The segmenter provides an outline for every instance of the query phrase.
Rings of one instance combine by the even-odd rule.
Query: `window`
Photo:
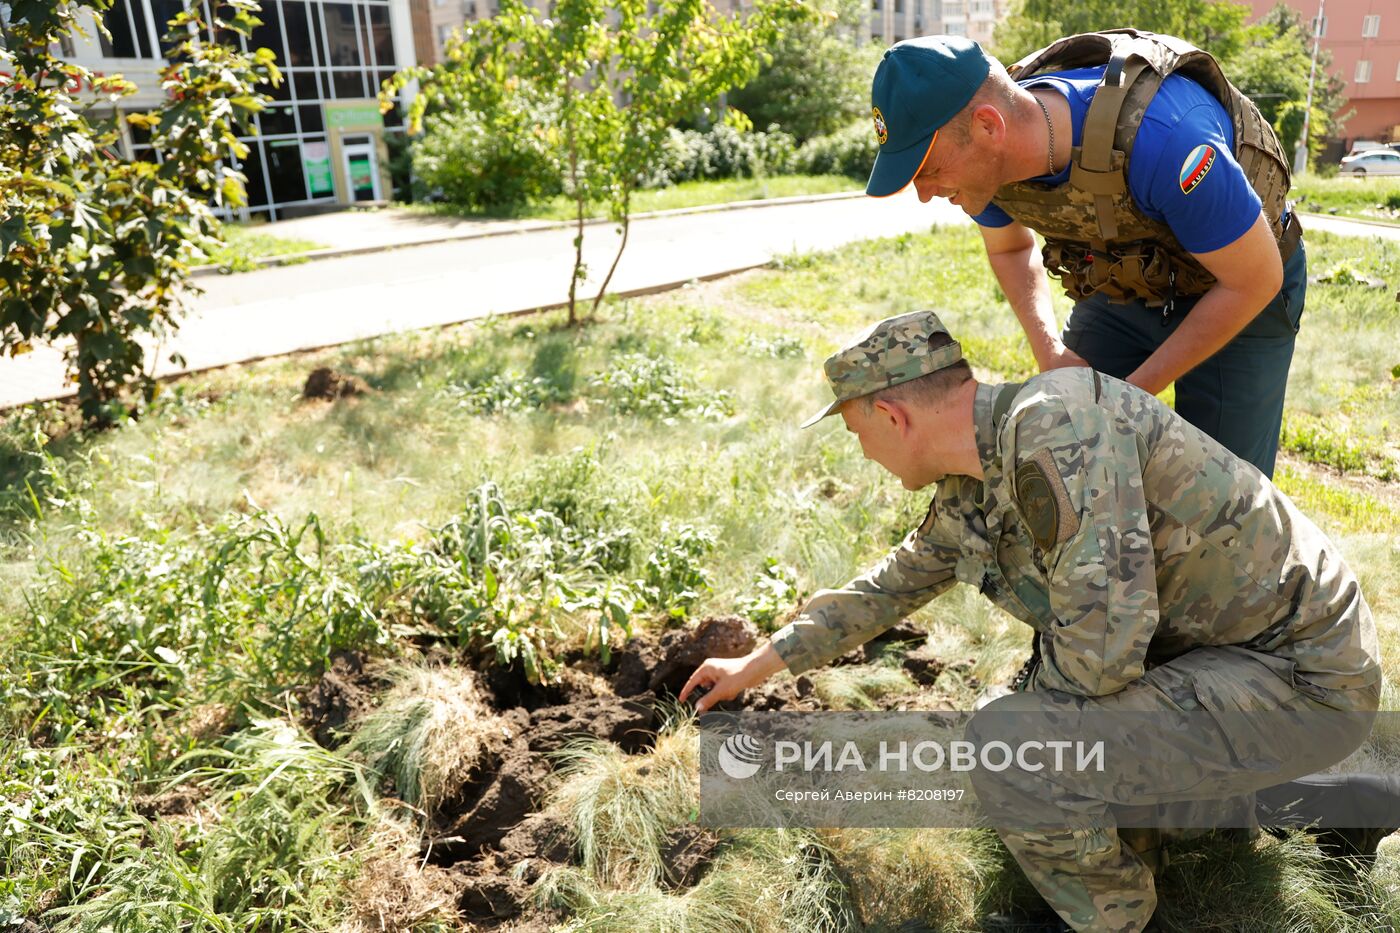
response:
[[[1369,82],[1371,78],[1372,68],[1372,63],[1368,60],[1358,60],[1355,70],[1354,77],[1354,82],[1359,84]]]
[[[439,50],[444,50],[451,34],[451,27],[447,25],[437,25],[437,39]]]
[[[1367,15],[1363,17],[1362,28],[1361,34],[1363,38],[1373,38],[1379,36],[1380,15],[1376,14],[1374,15]]]
[[[311,66],[316,64],[316,58],[313,54],[313,34],[308,25],[306,6],[301,0],[283,0],[283,15],[288,55],[285,63],[291,66]]]
[[[879,11],[881,8],[881,0],[872,0],[871,7],[872,11]]]
[[[249,49],[268,48],[275,54],[278,63],[285,63],[288,59],[282,38],[279,11],[275,4],[264,2],[261,11],[257,16],[263,23],[254,29],[249,40]]]
[[[380,67],[392,67],[396,65],[393,46],[388,7],[372,7],[367,9],[368,23],[368,37],[376,64]]]
[[[149,12],[144,0],[118,0],[103,16],[103,23],[111,35],[110,41],[105,35],[100,37],[104,57],[123,58],[155,58]]]
[[[967,36],[967,26],[965,22],[951,22],[945,24],[946,34],[954,36]]]
[[[903,0],[894,0],[894,12],[897,14],[902,14],[904,11],[904,4]]]
[[[362,63],[355,11],[355,7],[347,3],[328,3],[323,6],[325,22],[325,31],[330,57],[330,65],[340,67],[359,67]]]

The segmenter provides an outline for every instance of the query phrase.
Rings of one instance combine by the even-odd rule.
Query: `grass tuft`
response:
[[[346,752],[362,760],[383,778],[392,782],[400,799],[432,815],[459,790],[480,763],[501,729],[499,718],[492,714],[478,690],[473,672],[451,668],[412,666],[397,669],[393,674],[394,685],[380,706],[357,722]]]

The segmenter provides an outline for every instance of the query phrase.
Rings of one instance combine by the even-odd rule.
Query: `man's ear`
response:
[[[998,108],[990,104],[983,103],[975,107],[971,114],[970,131],[974,138],[995,144],[999,144],[1004,140],[1006,133],[1006,125],[1005,118]]]
[[[876,417],[887,423],[900,435],[904,434],[909,426],[909,414],[907,408],[898,401],[888,400],[878,400],[873,403]]]

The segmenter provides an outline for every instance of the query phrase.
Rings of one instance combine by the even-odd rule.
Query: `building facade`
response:
[[[873,41],[886,45],[917,36],[940,34],[966,36],[986,46],[990,41],[996,25],[1008,14],[1009,0],[871,0],[869,36]]]
[[[1281,0],[1303,15],[1305,22],[1317,23],[1320,8],[1322,12],[1319,31],[1321,46],[1332,54],[1332,73],[1343,81],[1348,102],[1343,111],[1355,111],[1343,126],[1342,149],[1347,149],[1356,140],[1400,141],[1400,4],[1393,0]],[[1255,18],[1269,12],[1277,0],[1250,0]]]
[[[248,205],[236,215],[241,219],[278,219],[329,207],[391,198],[387,135],[404,132],[400,107],[381,117],[376,96],[382,81],[415,61],[408,0],[261,0],[260,25],[248,41],[227,35],[245,48],[270,48],[285,79],[279,88],[266,90],[275,100],[255,120],[255,133],[241,138],[250,151],[237,167],[247,176]],[[208,4],[209,0],[118,0],[102,17],[110,38],[89,27],[90,41],[76,41],[73,60],[102,75],[121,74],[137,85],[137,93],[116,103],[118,114],[148,109],[163,102],[158,76],[168,50],[161,42],[168,20],[188,3]],[[119,119],[126,156],[159,160],[147,133]]]

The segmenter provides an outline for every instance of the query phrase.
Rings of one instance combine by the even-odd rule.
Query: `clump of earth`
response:
[[[304,384],[302,395],[303,399],[313,399],[330,400],[366,394],[371,389],[360,377],[340,373],[328,367],[319,367],[309,374]]]

